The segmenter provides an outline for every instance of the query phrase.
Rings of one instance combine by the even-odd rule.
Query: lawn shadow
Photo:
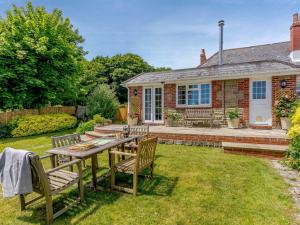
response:
[[[168,177],[160,175],[153,175],[155,176],[151,179],[145,178],[141,183],[141,185],[139,185],[140,192],[142,195],[146,195],[165,196],[171,196],[173,192],[173,191],[177,184],[179,179],[179,177]]]

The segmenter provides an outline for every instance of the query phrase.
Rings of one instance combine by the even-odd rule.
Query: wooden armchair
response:
[[[149,168],[150,170],[150,176],[152,179],[153,175],[155,154],[157,143],[157,137],[142,141],[139,143],[138,148],[136,153],[132,153],[116,151],[110,151],[111,157],[111,188],[126,192],[131,193],[135,195],[137,194],[138,182],[138,176],[144,169]],[[133,175],[133,189],[117,186],[115,183],[115,176],[116,172],[121,172]],[[115,164],[115,155],[128,156],[130,157]]]
[[[131,142],[127,144],[125,144],[125,150],[130,150],[131,152],[135,152],[137,150],[138,146],[138,142],[142,141],[144,138],[148,138],[149,134],[149,125],[145,125],[147,126],[139,126],[129,127],[129,135],[139,135],[142,137],[135,142]]]
[[[52,143],[52,147],[54,148],[76,144],[81,142],[80,134],[70,134],[66,135],[60,136],[55,136],[51,137]],[[61,155],[57,155],[56,158],[55,162],[56,166],[72,161],[72,157],[68,156]],[[73,166],[70,166],[70,171],[73,171]],[[85,160],[83,160],[83,165],[85,168]]]
[[[84,200],[84,195],[82,175],[82,166],[81,164],[82,160],[77,159],[52,169],[45,171],[41,161],[43,159],[50,157],[49,155],[41,157],[34,155],[30,157],[32,179],[33,191],[41,195],[27,202],[25,200],[25,195],[20,195],[20,200],[21,210],[25,210],[26,206],[44,197],[46,201],[46,216],[47,224],[52,224],[53,220],[65,212],[76,204]],[[79,197],[76,200],[76,202],[74,202],[64,208],[53,214],[53,203],[52,196],[59,193],[68,188],[74,185],[74,184],[78,184]],[[76,165],[78,171],[77,173],[64,170],[62,169],[72,165]]]

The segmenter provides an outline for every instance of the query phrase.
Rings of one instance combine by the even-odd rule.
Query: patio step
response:
[[[284,157],[288,149],[288,145],[258,144],[245,143],[227,142],[222,142],[222,146],[224,150],[225,153],[241,154],[258,156],[267,157],[272,157],[279,158]]]

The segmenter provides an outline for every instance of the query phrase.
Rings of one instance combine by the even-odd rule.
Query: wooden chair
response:
[[[52,147],[54,148],[71,145],[76,144],[81,142],[80,134],[69,134],[67,135],[59,136],[55,136],[51,137],[52,141]],[[70,157],[62,155],[57,155],[55,160],[56,166],[63,164],[67,162],[72,161],[72,157]],[[73,166],[70,166],[70,171],[73,171]],[[83,160],[83,165],[85,168],[85,160]]]
[[[41,161],[41,160],[51,156],[48,155],[41,157],[34,155],[30,157],[31,169],[32,177],[33,191],[41,195],[27,202],[25,200],[25,195],[20,195],[20,200],[21,210],[25,210],[26,206],[31,204],[36,201],[44,197],[46,201],[46,219],[48,224],[51,224],[55,218],[56,218],[78,203],[80,203],[84,200],[84,196],[82,174],[82,160],[77,159],[52,169],[45,171]],[[74,185],[74,184],[78,184],[79,197],[72,203],[64,208],[53,214],[53,201],[52,199],[53,195],[58,194],[64,190]],[[64,170],[62,169],[72,165],[76,165],[78,171],[77,173]]]
[[[125,150],[130,150],[132,152],[136,152],[136,151],[138,147],[139,142],[143,140],[144,139],[149,137],[149,125],[145,125],[147,126],[136,126],[130,127],[129,125],[129,135],[141,135],[141,137],[139,140],[138,138],[136,142],[131,142],[127,144],[125,144]]]
[[[139,143],[137,153],[132,153],[116,151],[110,151],[111,157],[111,188],[126,192],[131,193],[135,195],[137,194],[138,182],[138,176],[144,169],[149,168],[150,170],[150,177],[152,178],[153,176],[155,153],[157,144],[157,137],[142,141]],[[115,185],[115,176],[116,172],[121,172],[133,175],[133,189],[123,187]],[[130,157],[115,164],[115,155],[128,156]]]

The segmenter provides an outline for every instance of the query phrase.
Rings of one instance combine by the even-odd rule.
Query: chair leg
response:
[[[135,173],[133,175],[133,195],[136,196],[137,195],[138,183],[138,175],[139,174]]]
[[[150,178],[152,179],[153,178],[154,164],[153,162],[150,166]]]
[[[53,223],[53,205],[52,196],[45,196],[46,200],[46,209],[47,223],[48,225]]]
[[[80,178],[78,182],[78,187],[80,202],[81,204],[84,200],[84,190],[82,176],[82,164],[80,163],[77,168],[78,168],[78,173]]]
[[[86,168],[86,163],[84,159],[83,162],[83,167]]]
[[[70,166],[69,169],[72,173],[73,171],[73,166]],[[72,161],[72,157],[70,155],[69,160]]]
[[[112,165],[111,172],[111,189],[114,189],[115,183],[115,170]]]
[[[26,207],[25,200],[25,195],[22,194],[19,196],[20,204],[21,211],[25,210],[25,205]]]

